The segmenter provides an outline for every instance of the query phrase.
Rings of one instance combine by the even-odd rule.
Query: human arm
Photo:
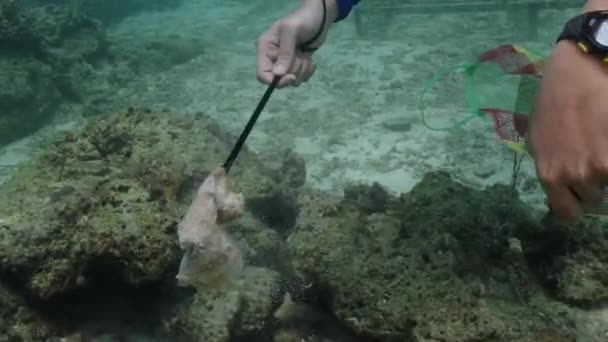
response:
[[[585,12],[597,10],[604,10],[608,9],[608,0],[588,0],[583,10]]]
[[[328,32],[335,21],[340,21],[347,17],[350,11],[360,0],[303,0],[298,9],[274,23],[269,30],[259,37],[257,51],[257,79],[264,83],[270,83],[275,76],[280,76],[279,88],[290,85],[296,86],[308,80],[315,71],[316,67],[312,60],[313,53],[325,42]]]
[[[601,198],[601,188],[608,183],[608,110],[605,104],[605,99],[608,94],[608,75],[606,67],[597,59],[582,53],[573,41],[562,40],[554,48],[543,73],[543,78],[534,113],[531,120],[530,147],[535,160],[537,173],[547,197],[548,204],[557,216],[568,221],[578,218],[587,210],[597,205]],[[608,0],[589,0],[584,7],[583,12],[608,9]]]

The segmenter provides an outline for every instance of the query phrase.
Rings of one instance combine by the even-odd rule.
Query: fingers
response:
[[[296,76],[292,74],[285,74],[280,80],[277,86],[277,88],[282,88],[293,85],[294,84],[296,80]]]
[[[280,85],[291,85],[296,87],[308,81],[316,69],[314,62],[310,58],[306,57],[299,56],[295,59],[289,74],[285,76],[290,76],[289,80],[284,82],[281,79]]]
[[[556,216],[560,219],[567,222],[572,222],[582,214],[582,207],[575,195],[568,187],[558,184],[545,185],[545,192],[548,198],[547,204],[551,210],[555,212]]]
[[[256,64],[257,78],[260,82],[267,84],[271,83],[274,76],[273,72],[272,72],[274,64],[275,57],[273,57],[272,49],[276,49],[275,44],[272,40],[272,32],[263,34],[259,39],[257,46],[257,60]]]
[[[258,41],[257,50],[256,76],[259,81],[265,84],[270,84],[275,76],[281,77],[277,87],[296,86],[308,81],[316,69],[314,62],[311,59],[312,54],[298,51],[296,47],[296,42],[297,30],[291,25],[287,23],[281,23],[276,25],[269,31],[261,36]]]
[[[591,181],[585,182],[581,180],[575,183],[571,188],[574,193],[581,203],[582,202],[585,206],[593,206],[598,205],[600,201],[602,196],[601,189],[601,185],[597,182]]]
[[[272,70],[273,74],[277,76],[283,76],[289,72],[294,62],[296,52],[296,48],[297,28],[287,23],[281,23],[278,28],[278,54]]]
[[[303,83],[308,81],[316,69],[314,62],[310,58],[301,56],[297,54],[288,70],[281,78],[277,86],[279,89],[288,86],[298,86]],[[258,73],[258,80],[266,84],[269,84],[275,76],[274,71],[266,69],[267,70],[261,69],[263,71]],[[269,59],[272,64],[272,55]],[[257,71],[260,71],[259,67]]]
[[[548,198],[548,205],[555,213],[557,217],[565,221],[572,221],[579,217],[586,211],[598,206],[602,198],[602,192],[600,179],[597,172],[593,172],[590,168],[583,166],[578,169],[568,168],[561,168],[561,170],[555,166],[551,167],[546,164],[541,164],[537,166],[540,181]]]
[[[302,63],[300,75],[301,81],[302,83],[307,82],[314,73],[315,69],[316,71],[316,66],[312,60],[308,57],[307,57],[305,58],[304,58]]]
[[[292,84],[295,80],[295,76],[290,71],[294,62],[296,54],[296,36],[297,32],[293,25],[286,23],[277,23],[267,32],[262,35],[258,40],[257,53],[257,79],[261,82],[269,85],[276,76],[280,76],[281,80],[277,86],[282,87]]]

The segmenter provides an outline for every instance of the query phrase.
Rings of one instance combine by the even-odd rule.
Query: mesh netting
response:
[[[528,136],[528,117],[525,115],[514,113],[504,111],[492,108],[484,108],[480,110],[488,115],[492,120],[495,134],[496,134],[497,138],[506,143],[520,152],[524,152],[523,147],[524,149]]]
[[[524,152],[528,128],[528,117],[532,112],[541,74],[543,59],[540,57],[514,45],[503,45],[482,54],[474,63],[458,65],[441,71],[427,84],[420,97],[418,104],[424,125],[431,130],[447,131],[461,127],[476,117],[490,118],[496,135],[499,139],[520,152]]]

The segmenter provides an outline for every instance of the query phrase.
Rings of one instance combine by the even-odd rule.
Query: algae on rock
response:
[[[243,219],[226,226],[242,247],[247,263],[242,283],[228,291],[204,291],[183,294],[171,309],[177,311],[160,319],[168,333],[197,341],[236,341],[240,338],[311,336],[282,325],[272,314],[285,291],[280,282],[291,276],[302,276],[314,299],[306,298],[307,304],[328,316],[351,341],[518,341],[569,340],[572,335],[591,341],[601,338],[597,330],[585,330],[584,311],[569,304],[583,305],[606,299],[606,231],[603,222],[593,221],[567,228],[539,222],[509,186],[496,185],[480,191],[459,184],[442,172],[430,173],[408,193],[396,197],[377,185],[347,187],[343,199],[304,186],[305,166],[287,152],[276,165],[266,166],[261,157],[245,149],[231,174],[234,191],[244,193],[248,212]],[[0,289],[10,285],[11,292],[0,292],[1,315],[24,337],[38,327],[43,335],[53,335],[44,318],[37,317],[30,302],[49,302],[83,288],[92,288],[99,276],[117,278],[134,290],[153,283],[172,283],[181,254],[177,245],[176,228],[201,180],[223,160],[236,139],[203,114],[194,117],[129,108],[127,112],[91,119],[81,131],[63,134],[0,189]]]
[[[519,240],[524,247],[536,242],[544,229],[530,209],[517,199],[517,194],[508,186],[496,185],[483,190],[475,190],[455,182],[444,172],[430,173],[408,193],[398,197],[384,194],[373,187],[350,187],[341,203],[321,196],[311,196],[300,200],[302,214],[289,243],[296,269],[319,287],[326,288],[327,300],[334,314],[352,330],[369,340],[422,341],[486,341],[538,341],[546,336],[599,338],[599,332],[584,331],[581,313],[547,295],[527,262],[526,248],[517,248]],[[371,203],[366,197],[379,197],[383,204]]]
[[[11,218],[9,226],[2,233],[0,257],[4,262],[2,267],[21,281],[38,297],[45,298],[74,287],[81,281],[82,271],[98,258],[111,258],[120,264],[119,271],[134,284],[162,278],[163,274],[176,259],[175,227],[187,203],[177,197],[185,191],[182,187],[192,175],[206,173],[222,161],[231,143],[217,136],[206,120],[195,121],[166,114],[131,110],[129,112],[91,121],[80,134],[69,133],[53,144],[34,162],[19,171],[19,175],[0,189],[1,216]],[[240,161],[249,163],[247,168],[234,168],[235,188],[254,199],[273,197],[278,190],[272,186],[272,181],[259,172],[264,167],[256,166],[255,157],[245,151]]]
[[[193,300],[183,304],[183,308],[167,327],[178,335],[186,336],[193,341],[208,342],[224,342],[233,341],[252,336],[263,336],[271,326],[271,317],[279,290],[280,275],[273,271],[256,267],[246,267],[241,283],[229,289],[200,291],[195,294]]]
[[[604,218],[589,218],[569,227],[561,224],[548,214],[544,221],[545,230],[528,242],[528,246],[531,263],[550,291],[565,302],[582,307],[592,307],[600,303],[608,302],[608,224]]]
[[[7,288],[0,284],[0,342],[15,341],[37,341],[42,340],[53,333],[52,327],[44,322],[41,316],[40,316],[31,309],[27,308],[24,300]]]
[[[65,133],[51,143],[29,163],[19,169],[18,174],[0,187],[0,266],[1,282],[9,283],[27,297],[42,303],[66,296],[79,289],[96,287],[92,283],[103,277],[115,278],[129,287],[136,288],[149,284],[173,282],[181,254],[177,245],[176,227],[190,202],[190,197],[206,174],[224,160],[234,140],[206,117],[195,118],[131,108],[127,111],[90,120],[81,131]],[[235,189],[256,202],[274,199],[282,190],[274,185],[275,179],[270,178],[256,156],[245,149],[231,174]],[[260,260],[280,246],[279,238],[263,231],[270,229],[259,224],[253,217],[264,214],[250,209],[250,220],[236,223],[227,229],[248,227],[238,234],[239,242],[247,247],[246,253]],[[256,251],[257,244],[264,245]]]
[[[104,30],[100,23],[87,17],[80,16],[74,19],[67,10],[54,6],[44,6],[33,8],[25,8],[12,1],[4,1],[0,13],[0,101],[0,124],[0,144],[7,143],[31,133],[51,121],[53,115],[64,101],[80,102],[86,95],[82,80],[90,77],[81,77],[88,67],[107,54]]]

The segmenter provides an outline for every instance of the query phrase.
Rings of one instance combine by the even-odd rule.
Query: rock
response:
[[[79,132],[63,133],[0,189],[0,334],[31,341],[60,336],[81,336],[78,331],[66,331],[65,320],[78,327],[80,316],[97,317],[97,307],[87,297],[103,302],[112,297],[105,309],[120,320],[145,311],[147,326],[163,328],[171,340],[221,341],[310,339],[333,341],[426,341],[453,340],[544,341],[575,336],[584,340],[600,340],[579,310],[563,303],[585,305],[606,299],[606,228],[602,220],[589,220],[577,226],[559,226],[551,222],[541,223],[510,186],[496,185],[479,191],[456,182],[445,172],[430,172],[408,193],[396,197],[374,184],[346,188],[343,197],[309,188],[302,181],[303,165],[287,152],[283,161],[267,166],[259,156],[245,149],[230,174],[232,189],[245,195],[249,213],[226,227],[243,250],[247,265],[240,281],[230,289],[193,292],[173,287],[180,255],[175,228],[190,203],[192,194],[208,173],[224,160],[235,139],[210,119],[132,108],[124,112],[93,119]],[[286,290],[305,314],[285,323],[274,314]],[[270,220],[264,216],[279,208],[283,211]],[[131,314],[123,316],[111,311],[114,306]],[[283,182],[276,174],[291,169]],[[125,336],[115,331],[107,331],[108,336]],[[278,203],[289,196],[289,206]]]
[[[50,335],[53,331],[53,327],[44,321],[42,317],[32,310],[26,307],[25,300],[17,294],[0,284],[0,342],[13,341],[39,341]]]
[[[542,228],[533,232],[529,232],[524,241],[524,250],[531,265],[543,281],[545,286],[563,301],[585,307],[608,300],[608,239],[608,226],[604,220],[599,218],[588,218],[576,224],[569,226],[565,226],[556,221],[550,214],[546,216]]]
[[[178,35],[173,34],[133,43],[130,41],[125,44],[117,44],[113,48],[118,51],[114,51],[127,60],[132,69],[139,74],[143,74],[162,71],[174,66],[185,63],[204,53],[206,42],[199,38],[195,37],[185,37]]]
[[[260,267],[264,267],[278,272],[284,275],[288,275],[292,273],[289,253],[283,237],[277,230],[263,224],[263,222],[252,215],[246,215],[246,216],[228,226],[234,238],[240,241],[241,249],[248,264]]]
[[[210,132],[210,121],[189,119],[166,113],[153,113],[133,109],[127,112],[92,120],[81,133],[68,133],[48,147],[41,156],[19,171],[19,176],[0,187],[0,217],[7,218],[0,233],[0,270],[33,297],[44,299],[87,285],[87,273],[101,264],[110,268],[108,273],[120,278],[132,286],[163,280],[173,272],[181,254],[176,243],[176,226],[189,204],[177,200],[184,191],[184,184],[190,181],[193,174],[205,174],[222,162],[233,142],[224,140]],[[258,202],[273,201],[282,191],[273,185],[273,180],[264,174],[264,168],[253,154],[244,151],[239,160],[246,168],[237,165],[231,173],[233,189]],[[196,189],[193,185],[185,189]]]
[[[53,111],[58,107],[61,95],[52,82],[53,73],[50,67],[32,58],[4,57],[0,55],[0,144],[4,144],[19,138],[48,122],[52,118],[47,114]]]
[[[392,119],[382,122],[381,127],[389,131],[400,132],[404,133],[410,131],[412,128],[413,120],[410,118],[395,118],[397,119]]]
[[[374,183],[370,186],[359,184],[352,184],[345,187],[344,192],[344,202],[353,205],[358,210],[368,214],[383,212],[386,211],[389,200],[389,193],[378,183]]]
[[[264,334],[271,324],[270,318],[277,299],[279,278],[278,273],[261,268],[250,267],[245,270],[241,284],[232,289],[219,291],[201,291],[195,294],[193,298],[187,302],[173,320],[169,328],[173,334],[187,337],[190,341],[211,342],[227,342],[234,338],[244,340],[249,337]]]
[[[337,205],[330,195],[301,198],[301,214],[289,242],[296,270],[326,294],[319,305],[327,305],[344,326],[366,341],[436,341],[440,340],[475,341],[495,339],[514,341],[526,336],[532,341],[537,331],[545,328],[566,333],[576,331],[563,328],[571,317],[565,314],[547,322],[538,316],[539,310],[551,316],[555,309],[540,304],[533,309],[519,303],[521,281],[535,281],[534,277],[528,278],[529,271],[520,251],[516,257],[509,254],[509,239],[522,237],[522,232],[539,229],[530,209],[517,199],[517,194],[508,186],[493,186],[483,190],[476,190],[457,183],[443,172],[431,172],[408,193],[397,197],[387,194],[376,199],[374,192],[361,191],[357,197],[345,197]],[[551,301],[540,291],[530,291],[531,300],[544,303]],[[359,198],[354,203],[365,203],[385,203],[381,206],[353,205],[353,198]],[[505,270],[518,273],[504,275]]]
[[[73,17],[70,12],[61,7],[51,5],[31,8],[20,7],[13,1],[2,1],[0,11],[0,73],[0,144],[5,144],[35,131],[50,122],[62,103],[67,102],[81,102],[87,95],[88,84],[91,77],[86,75],[99,60],[107,57],[105,31],[99,22],[83,16]]]
[[[271,199],[264,199],[260,202],[257,198],[252,198],[247,201],[250,209],[256,212],[259,218],[267,225],[273,228],[282,236],[288,235],[294,226],[299,213],[299,207],[296,193],[289,191],[283,191]],[[306,167],[303,158],[290,150],[284,150],[261,158],[267,168],[268,168],[272,178],[278,188],[298,190],[306,183]]]

